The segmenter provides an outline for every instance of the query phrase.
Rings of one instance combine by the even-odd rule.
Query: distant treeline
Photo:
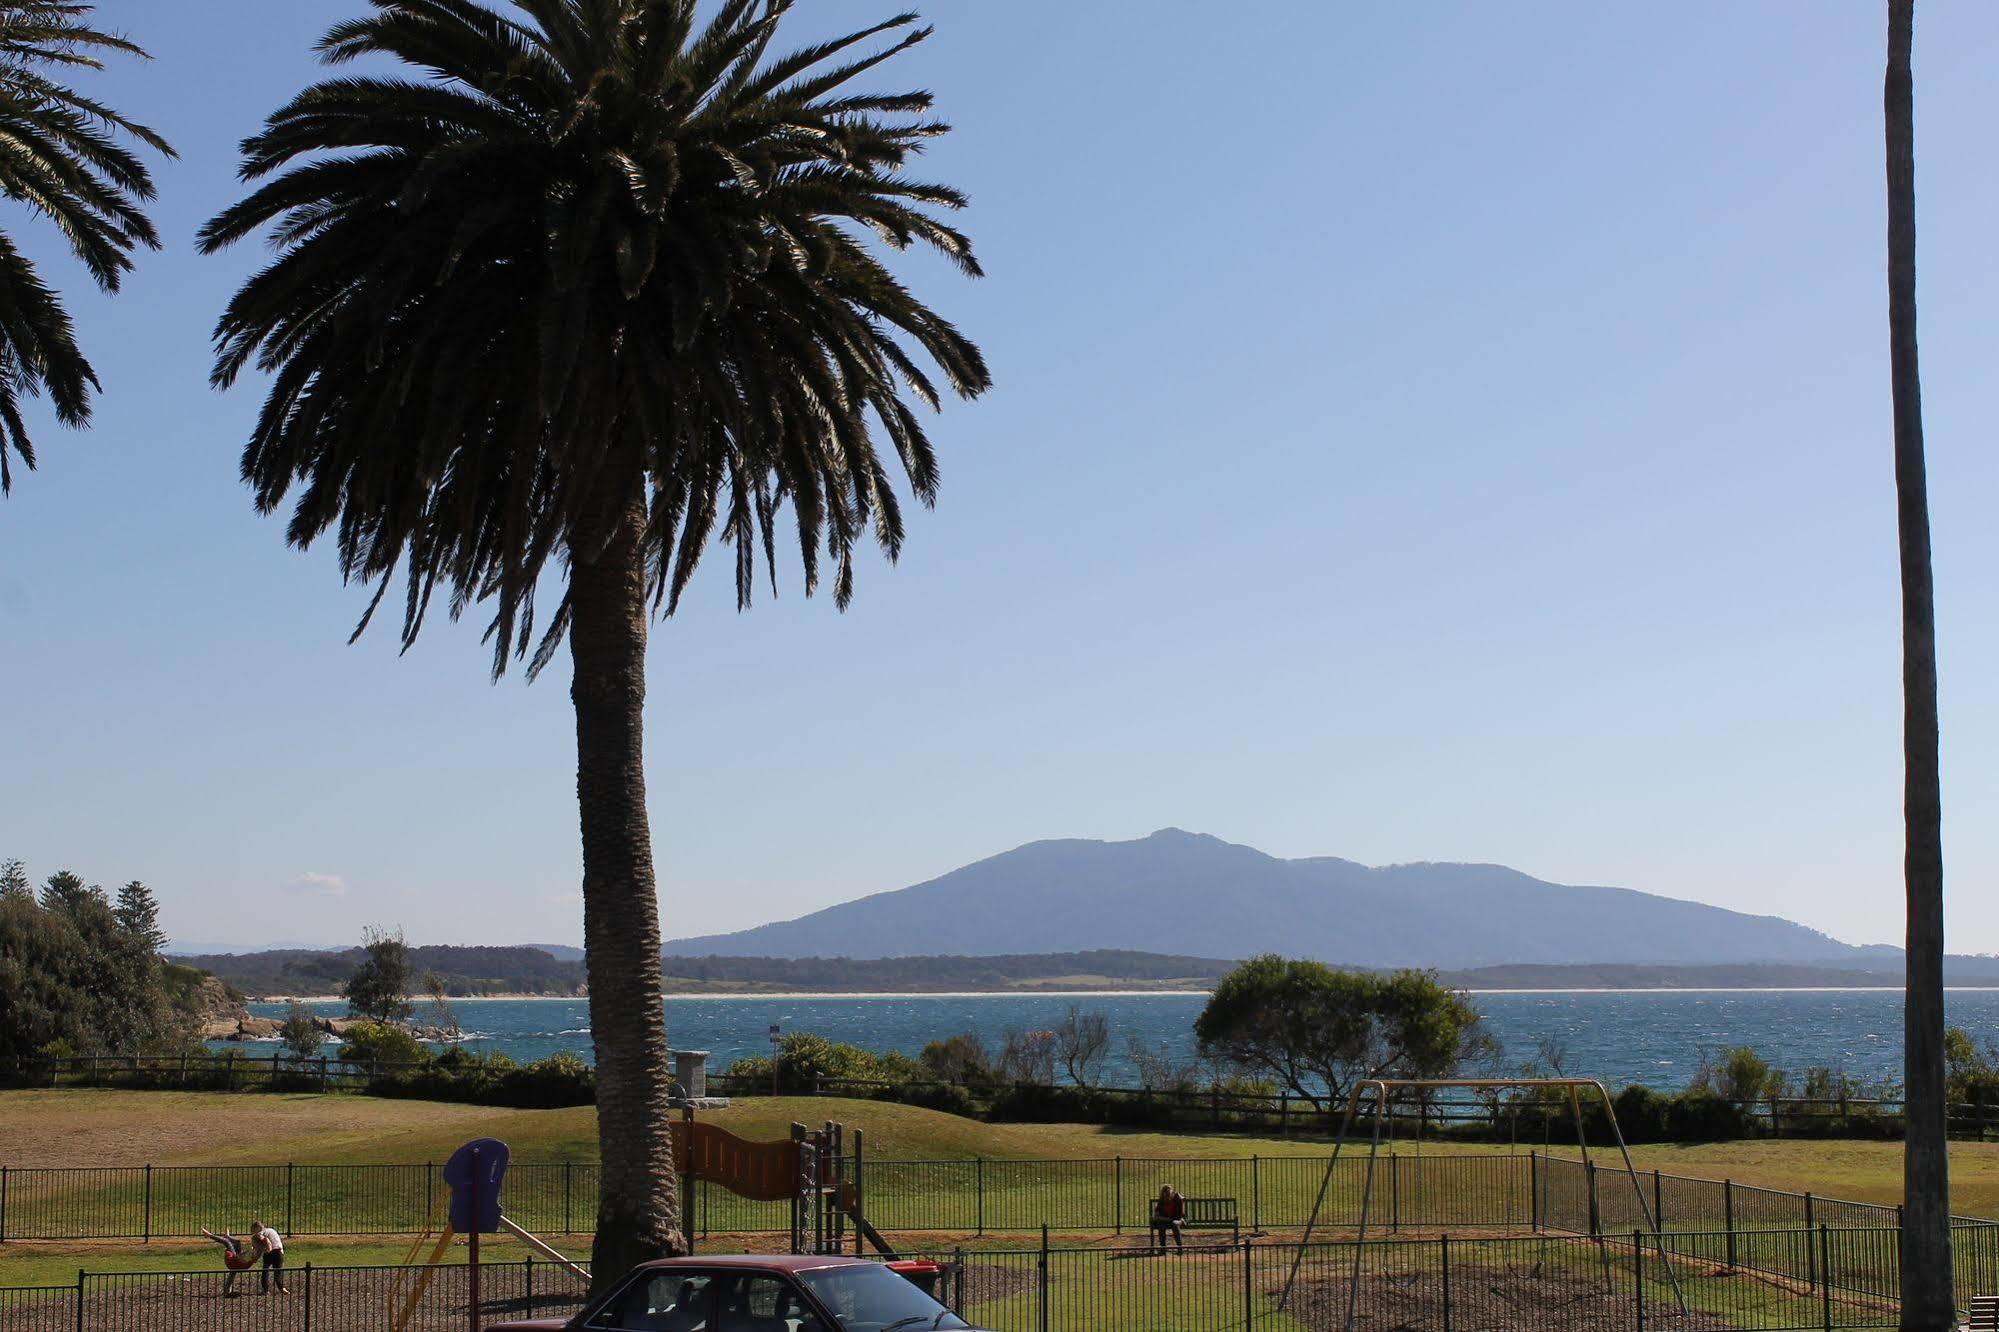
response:
[[[499,994],[563,995],[576,993],[583,981],[583,969],[579,962],[559,960],[542,949],[524,946],[494,947],[431,945],[410,948],[409,960],[415,974],[434,973],[453,997]],[[250,996],[339,994],[367,954],[360,947],[342,950],[277,950],[246,954],[193,955],[177,959],[217,976]]]
[[[862,960],[839,958],[664,957],[668,989],[819,990],[836,992],[976,990],[982,989],[1206,986],[1230,968],[1227,961],[1113,950],[1088,952],[978,957],[941,956]],[[408,950],[412,972],[436,974],[452,997],[502,994],[565,995],[580,992],[586,979],[582,962],[559,959],[538,946],[482,947],[427,945]],[[276,950],[244,954],[189,955],[176,960],[212,973],[250,996],[339,994],[366,954],[357,947],[343,950]]]
[[[668,982],[685,981],[708,985],[858,992],[892,990],[967,990],[1073,986],[1089,988],[1120,984],[1164,986],[1179,982],[1203,987],[1229,970],[1231,961],[1120,950],[1095,950],[1083,952],[984,956],[924,956],[878,959],[665,956],[663,962]]]

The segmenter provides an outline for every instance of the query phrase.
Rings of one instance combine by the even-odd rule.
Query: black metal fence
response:
[[[951,1302],[968,1318],[997,1332],[1091,1332],[1142,1327],[1186,1329],[1343,1328],[1350,1310],[1356,1326],[1407,1329],[1411,1332],[1506,1332],[1527,1328],[1571,1332],[1644,1332],[1645,1328],[1795,1330],[1894,1326],[1897,1320],[1895,1236],[1891,1232],[1824,1229],[1768,1232],[1738,1238],[1763,1266],[1724,1267],[1706,1256],[1727,1238],[1694,1234],[1593,1239],[1577,1236],[1404,1239],[1310,1245],[1249,1243],[1161,1255],[1147,1250],[1061,1249],[952,1255],[958,1275]]]
[[[315,1267],[309,1264],[287,1273],[290,1294],[259,1293],[256,1272],[240,1273],[233,1294],[224,1288],[224,1273],[80,1273],[74,1286],[0,1289],[0,1332],[245,1332],[343,1332],[388,1326],[388,1309],[413,1295],[418,1269],[391,1267]],[[527,1261],[481,1265],[479,1303],[482,1320],[569,1315],[583,1304],[584,1284],[554,1263]],[[467,1325],[471,1302],[469,1269],[461,1265],[434,1268],[407,1324],[413,1332],[456,1332]]]
[[[951,1264],[946,1300],[969,1320],[994,1332],[1126,1332],[1138,1328],[1212,1332],[1344,1328],[1350,1306],[1362,1327],[1396,1327],[1415,1332],[1645,1332],[1651,1329],[1747,1329],[1764,1332],[1890,1327],[1896,1323],[1896,1237],[1891,1231],[1822,1228],[1736,1234],[1734,1244],[1755,1247],[1755,1268],[1722,1266],[1714,1257],[1732,1237],[1700,1233],[1592,1238],[1573,1235],[1485,1238],[1442,1237],[1314,1244],[1222,1241],[1164,1255],[1140,1248],[1054,1248],[933,1254]],[[409,1293],[414,1272],[397,1267],[306,1268],[290,1273],[291,1296],[259,1295],[248,1272],[231,1299],[219,1273],[80,1273],[74,1286],[0,1290],[0,1332],[212,1332],[335,1332],[383,1325],[392,1300]],[[582,1284],[548,1263],[487,1264],[481,1271],[481,1318],[564,1316],[581,1306]],[[437,1268],[410,1325],[425,1332],[462,1328],[469,1312],[469,1272],[462,1266]]]
[[[1825,1229],[1757,1233],[1774,1266],[1812,1266],[1811,1282],[1718,1267],[1700,1255],[1710,1237],[1690,1235],[1593,1240],[1576,1236],[1402,1239],[1309,1245],[1249,1242],[1161,1254],[1145,1249],[1043,1249],[934,1255],[953,1265],[948,1302],[967,1319],[994,1332],[1126,1332],[1130,1329],[1314,1329],[1357,1327],[1432,1332],[1646,1332],[1646,1328],[1702,1332],[1716,1328],[1776,1332],[1895,1326],[1898,1312],[1893,1291],[1876,1293],[1877,1273],[1895,1270],[1892,1233]]]
[[[1896,1208],[1648,1171],[1633,1176],[1621,1169],[1546,1154],[1415,1156],[1348,1152],[1337,1163],[1319,1219],[1333,1230],[1357,1224],[1370,1168],[1375,1173],[1368,1224],[1379,1233],[1542,1229],[1613,1234],[1648,1228],[1637,1194],[1667,1230],[1722,1233],[1773,1230],[1894,1228]],[[1326,1156],[1235,1158],[1113,1158],[1082,1160],[855,1161],[845,1175],[858,1181],[868,1219],[885,1232],[979,1235],[1037,1231],[1144,1233],[1152,1199],[1165,1183],[1189,1197],[1221,1199],[1242,1233],[1293,1230],[1305,1225],[1326,1172]],[[0,1241],[176,1238],[243,1226],[253,1217],[300,1236],[411,1234],[422,1230],[444,1193],[435,1163],[398,1165],[146,1166],[98,1168],[0,1168]],[[508,1213],[527,1229],[548,1234],[581,1234],[593,1228],[599,1168],[592,1162],[514,1164],[507,1182]],[[692,1216],[699,1235],[784,1233],[791,1224],[787,1202],[753,1202],[697,1180]]]
[[[1340,1125],[1342,1106],[1281,1091],[1257,1095],[1198,1088],[1135,1088],[1005,1084],[981,1089],[945,1082],[895,1082],[815,1078],[808,1084],[785,1084],[784,1093],[898,1101],[968,1112],[1002,1113],[1005,1118],[1140,1124],[1169,1129],[1233,1129],[1329,1137]],[[261,1056],[231,1050],[163,1055],[32,1056],[0,1058],[0,1087],[70,1086],[251,1091],[365,1091],[380,1084],[419,1076],[449,1088],[455,1075],[432,1064],[344,1061],[327,1055],[303,1060],[277,1052]],[[1453,1130],[1493,1139],[1556,1145],[1560,1129],[1569,1125],[1567,1108],[1525,1097],[1452,1099],[1441,1095],[1394,1107],[1393,1117],[1418,1131]],[[1768,1097],[1732,1104],[1744,1131],[1775,1136],[1896,1135],[1903,1108],[1899,1099],[1842,1097]],[[1960,1103],[1947,1106],[1948,1129],[1953,1136],[1985,1140],[1999,1135],[1999,1104]],[[716,1094],[753,1099],[770,1093],[767,1081],[711,1072],[709,1087]],[[470,1072],[461,1076],[468,1093],[479,1091],[488,1075]]]

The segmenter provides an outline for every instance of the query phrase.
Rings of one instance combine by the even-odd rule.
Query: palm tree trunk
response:
[[[1907,1332],[1945,1332],[1955,1326],[1948,1177],[1942,962],[1944,947],[1938,707],[1933,586],[1916,334],[1915,209],[1911,52],[1914,0],[1889,0],[1889,60],[1884,87],[1888,204],[1889,297],[1894,444],[1903,618],[1906,949],[1904,1059],[1907,1132],[1904,1159],[1904,1205],[1900,1247],[1902,1306],[1900,1326]]]
[[[658,907],[645,794],[642,735],[648,610],[642,545],[644,507],[635,505],[620,516],[617,534],[592,561],[576,560],[570,573],[572,697],[576,713],[587,980],[596,1069],[596,1087],[601,1175],[592,1272],[599,1290],[637,1262],[678,1253],[681,1241],[670,1135],[670,1074],[662,995]]]

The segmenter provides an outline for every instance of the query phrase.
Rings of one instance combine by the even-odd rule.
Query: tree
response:
[[[302,1063],[318,1056],[324,1044],[324,1034],[316,1016],[308,1006],[294,998],[288,1007],[287,1014],[279,1030],[280,1041],[286,1053]]]
[[[158,927],[159,905],[151,890],[139,880],[132,880],[120,889],[114,911],[120,927],[144,944],[152,952],[161,954],[167,946],[170,938]]]
[[[412,971],[407,944],[400,930],[391,933],[377,927],[368,927],[364,932],[364,957],[343,986],[342,993],[348,1003],[350,1016],[385,1025],[405,1022],[412,1014],[411,993]]]
[[[101,892],[85,889],[74,875],[58,875],[55,905],[45,906],[20,893],[0,894],[0,1057],[26,1057],[54,1046],[80,1052],[125,1054],[172,1047],[190,1035],[195,1021],[193,994],[170,983],[160,959],[143,941],[122,928]]]
[[[1271,953],[1244,962],[1221,978],[1194,1027],[1203,1056],[1266,1074],[1316,1107],[1343,1101],[1357,1080],[1379,1077],[1444,1077],[1488,1047],[1477,1013],[1465,995],[1439,984],[1432,973],[1404,970],[1388,974],[1340,971],[1315,961],[1286,959]]]
[[[461,1036],[462,1030],[451,1002],[446,983],[435,971],[426,971],[422,978],[422,988],[429,1002],[430,1026],[445,1039],[455,1040]]]
[[[1906,1127],[1900,1261],[1902,1284],[1901,1327],[1910,1332],[1948,1329],[1955,1325],[1948,1178],[1943,962],[1944,937],[1939,734],[1934,593],[1917,337],[1915,197],[1912,50],[1914,0],[1889,0],[1888,60],[1884,83],[1890,356],[1902,612],[1905,861],[1905,943],[1904,1070]]]
[[[34,901],[34,894],[25,864],[18,859],[9,859],[0,863],[0,901],[8,899]]]
[[[23,203],[51,221],[101,290],[117,292],[136,247],[159,248],[159,235],[140,206],[156,194],[147,165],[122,139],[132,139],[171,158],[172,150],[161,136],[54,78],[55,73],[79,69],[100,70],[102,53],[146,55],[132,42],[90,26],[93,5],[85,0],[5,0],[0,3],[0,116],[6,127],[7,151],[0,155],[0,194]],[[47,393],[63,426],[87,425],[99,381],[77,342],[72,321],[59,296],[7,234],[0,232],[0,495],[11,490],[10,450],[32,471],[37,458],[21,412],[21,399]]]
[[[793,0],[726,0],[699,21],[697,0],[517,0],[500,13],[475,0],[376,0],[373,15],[335,25],[320,47],[327,61],[398,60],[421,76],[355,75],[306,88],[246,142],[242,175],[260,185],[201,232],[207,252],[267,231],[277,256],[237,292],[217,325],[217,385],[255,367],[271,379],[241,465],[260,511],[272,512],[298,487],[286,535],[302,548],[334,529],[342,575],[378,586],[357,635],[400,573],[407,579],[401,639],[414,643],[438,586],[449,588],[451,614],[485,603],[495,675],[519,658],[532,679],[568,640],[576,721],[587,980],[597,1064],[601,1183],[593,1262],[600,1282],[679,1246],[655,877],[645,797],[642,728],[649,618],[674,611],[712,536],[732,548],[738,607],[748,606],[760,553],[774,580],[781,511],[789,503],[808,595],[829,559],[837,605],[852,599],[855,549],[872,536],[893,559],[905,537],[901,504],[875,435],[884,432],[916,498],[929,504],[938,487],[934,451],[907,397],[934,408],[940,395],[919,357],[966,398],[991,384],[978,348],[899,283],[866,240],[933,247],[968,275],[979,271],[968,239],[939,219],[964,197],[904,174],[912,155],[947,127],[927,117],[930,95],[853,92],[852,81],[928,35],[908,14],[780,58],[769,51]],[[563,574],[554,611],[538,622],[536,592]]]
[[[920,1060],[927,1074],[938,1081],[969,1087],[982,1087],[990,1084],[995,1076],[991,1059],[980,1036],[975,1032],[967,1032],[929,1042],[921,1049]]]
[[[995,1061],[995,1070],[1002,1079],[1019,1084],[1041,1086],[1053,1084],[1056,1061],[1056,1037],[1053,1031],[1045,1029],[1022,1030],[1010,1027],[1003,1032],[1001,1045]]]
[[[40,899],[43,909],[64,913],[74,913],[86,903],[93,900],[108,905],[101,888],[86,885],[82,878],[70,870],[58,870],[45,880]]]
[[[1085,1087],[1093,1086],[1101,1074],[1111,1046],[1108,1018],[1101,1012],[1082,1013],[1077,1006],[1070,1005],[1062,1021],[1054,1028],[1055,1056],[1072,1083]]]

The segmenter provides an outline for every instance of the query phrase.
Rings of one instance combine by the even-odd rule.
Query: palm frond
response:
[[[926,505],[937,495],[937,457],[914,405],[936,409],[942,386],[971,397],[991,385],[979,349],[890,275],[880,251],[922,244],[977,274],[971,241],[941,219],[967,203],[956,190],[903,175],[906,158],[937,132],[928,93],[853,91],[854,82],[929,34],[911,13],[779,57],[770,54],[791,0],[724,0],[701,22],[690,0],[371,0],[368,14],[332,28],[320,48],[331,64],[388,54],[408,76],[334,77],[301,92],[244,144],[243,175],[257,187],[202,229],[206,251],[263,234],[278,253],[237,292],[216,326],[215,381],[226,386],[252,365],[272,376],[242,466],[259,508],[290,507],[289,540],[334,542],[344,575],[374,587],[362,628],[397,579],[404,646],[415,641],[440,590],[453,618],[484,605],[495,676],[519,659],[532,677],[551,660],[571,621],[566,593],[539,624],[537,592],[566,567],[596,559],[628,514],[640,514],[653,604],[671,615],[712,542],[729,548],[739,605],[750,605],[760,561],[774,590],[785,505],[809,594],[831,564],[834,598],[844,607],[854,590],[857,546],[869,535],[892,560],[907,538],[898,483]]]
[[[92,26],[93,5],[83,0],[0,0],[0,194],[22,202],[52,226],[98,286],[114,293],[132,267],[134,250],[160,248],[160,237],[141,205],[156,195],[146,161],[124,139],[170,157],[173,151],[159,134],[51,77],[50,70],[99,70],[104,54],[146,55],[127,39]],[[88,424],[98,381],[76,340],[73,325],[55,289],[46,283],[9,237],[0,232],[0,495],[11,489],[10,453],[32,471],[37,459],[20,401],[47,393],[59,423],[76,428]]]

